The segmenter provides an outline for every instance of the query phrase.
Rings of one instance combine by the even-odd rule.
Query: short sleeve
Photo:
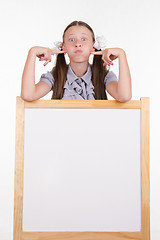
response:
[[[50,87],[52,91],[53,88],[54,82],[54,79],[52,73],[48,71],[47,73],[41,75],[40,81],[46,82]]]
[[[105,77],[104,80],[105,88],[108,84],[109,83],[112,81],[118,81],[118,79],[116,75],[113,71],[109,71]]]

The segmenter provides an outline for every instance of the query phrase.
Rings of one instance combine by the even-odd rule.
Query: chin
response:
[[[77,56],[71,59],[73,60],[72,61],[77,62],[81,63],[79,62],[84,62],[89,61],[89,57]]]

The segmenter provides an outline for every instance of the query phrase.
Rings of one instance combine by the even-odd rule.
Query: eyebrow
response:
[[[77,35],[75,34],[69,34],[69,36],[73,35]],[[86,35],[88,34],[85,33],[80,33]]]

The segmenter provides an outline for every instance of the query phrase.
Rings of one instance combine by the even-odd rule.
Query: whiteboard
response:
[[[39,109],[25,108],[24,133],[24,168],[23,191],[23,231],[68,231],[125,232],[133,232],[140,231],[141,227],[141,149],[140,109],[62,109]]]

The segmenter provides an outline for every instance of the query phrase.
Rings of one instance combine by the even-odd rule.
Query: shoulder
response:
[[[46,78],[50,80],[53,80],[54,79],[52,73],[52,71],[48,71],[47,73],[43,73],[41,76],[41,79]]]
[[[105,86],[109,85],[107,84],[110,83],[112,81],[118,81],[118,79],[116,75],[113,71],[107,71],[109,72],[105,75],[104,82]]]
[[[52,73],[52,71],[48,71],[47,73],[43,73],[40,78],[40,81],[46,82],[50,87],[52,89],[53,88],[54,80]]]

